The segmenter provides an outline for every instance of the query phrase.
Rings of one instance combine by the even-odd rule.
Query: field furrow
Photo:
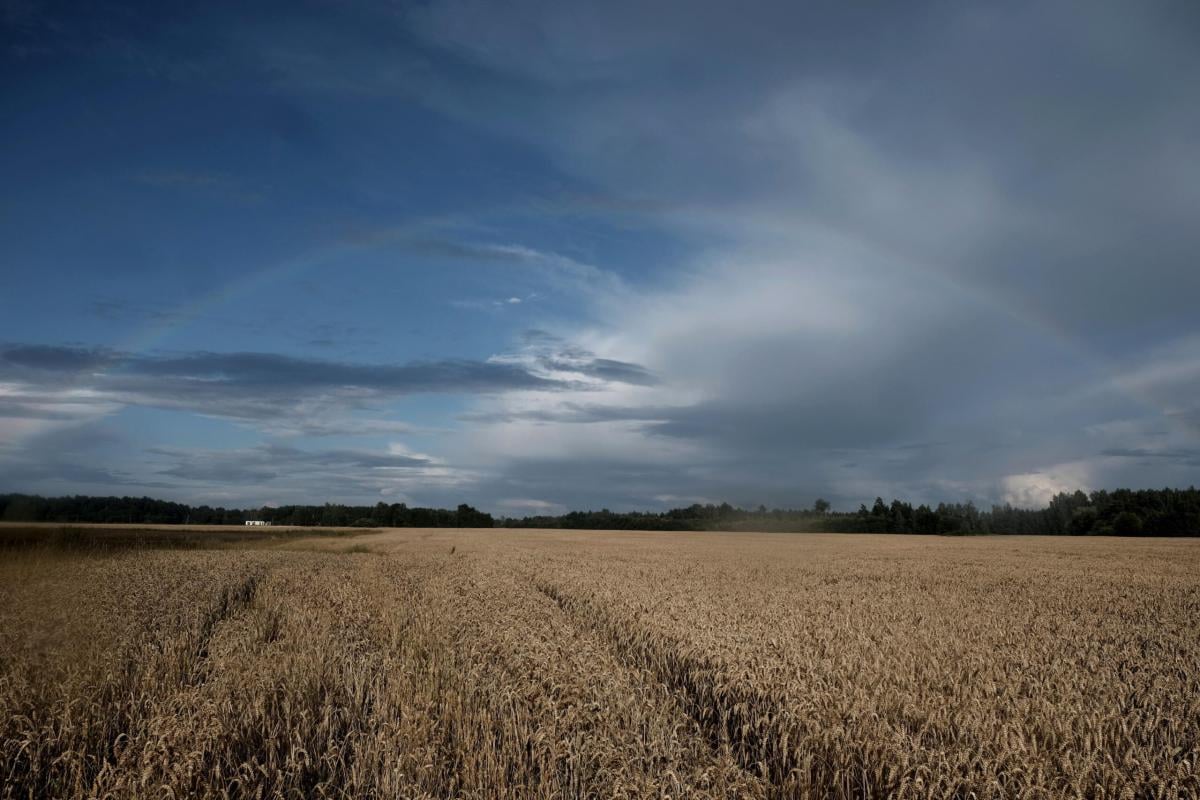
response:
[[[517,572],[491,562],[460,555],[448,561],[437,578],[424,585],[422,599],[453,635],[447,648],[462,658],[483,706],[504,707],[511,722],[505,738],[516,734],[515,751],[527,753],[531,759],[522,769],[536,775],[553,796],[588,797],[755,797],[764,793],[760,781],[741,770],[725,753],[713,750],[666,690],[641,670],[630,669],[615,658],[607,643],[566,615]]]

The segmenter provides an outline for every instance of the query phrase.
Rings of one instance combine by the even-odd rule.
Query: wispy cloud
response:
[[[516,391],[563,391],[585,382],[593,386],[607,382],[642,382],[649,378],[640,367],[579,352],[569,353],[570,363],[558,363],[546,355],[538,357],[496,357],[487,361],[453,360],[399,364],[362,364],[258,353],[188,353],[168,355],[138,355],[100,348],[35,345],[11,345],[0,347],[0,417],[49,421],[89,418],[129,405],[184,410],[251,423],[267,431],[313,435],[379,434],[399,431],[401,423],[351,418],[350,412],[414,393],[493,394]]]
[[[468,360],[451,360],[402,364],[357,364],[252,352],[230,353],[195,352],[172,355],[138,355],[100,348],[38,345],[10,345],[0,349],[0,370],[9,378],[42,378],[51,382],[98,383],[118,391],[155,393],[152,383],[191,389],[201,395],[219,396],[223,393],[258,392],[268,395],[299,390],[341,389],[392,392],[401,394],[425,392],[487,392],[526,388],[552,388],[554,383],[511,364]]]
[[[642,365],[633,362],[599,357],[593,352],[540,329],[531,329],[524,334],[522,347],[516,352],[492,357],[489,362],[517,366],[548,380],[566,383],[580,389],[586,389],[612,384],[647,386],[655,384],[657,379],[652,372]]]

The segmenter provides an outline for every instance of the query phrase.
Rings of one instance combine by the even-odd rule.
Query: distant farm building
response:
[[[246,520],[245,523],[246,526],[268,526],[272,524],[272,521],[260,520]]]

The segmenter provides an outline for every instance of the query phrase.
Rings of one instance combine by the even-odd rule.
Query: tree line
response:
[[[242,525],[248,520],[262,520],[278,525],[354,527],[494,527],[493,516],[462,503],[455,509],[410,507],[403,503],[393,504],[378,503],[373,506],[357,506],[329,503],[321,505],[292,505],[246,509],[190,505],[144,497],[97,497],[80,495],[50,498],[23,494],[0,495],[0,520],[30,522]]]
[[[499,524],[506,527],[537,528],[660,530],[706,530],[925,534],[936,535],[970,535],[975,534],[1200,536],[1200,489],[1127,490],[1059,493],[1042,509],[1023,509],[1001,504],[985,510],[968,503],[913,504],[897,499],[889,503],[878,497],[869,509],[864,503],[854,512],[834,512],[827,501],[819,499],[807,509],[744,509],[727,504],[696,504],[663,512],[576,511],[557,516],[536,516],[500,519]]]
[[[852,512],[834,512],[827,501],[819,499],[808,509],[744,509],[728,504],[695,504],[662,512],[573,511],[565,514],[496,519],[464,503],[452,510],[379,503],[369,507],[329,503],[243,509],[190,505],[148,498],[72,496],[51,498],[22,494],[0,495],[0,520],[32,522],[65,522],[240,525],[253,518],[281,525],[357,527],[483,527],[700,531],[705,530],[876,533],[952,535],[988,534],[1200,536],[1200,490],[1190,489],[1127,490],[1061,493],[1053,497],[1045,509],[1021,509],[999,504],[985,510],[968,503],[913,504],[897,499],[888,504],[881,498]]]

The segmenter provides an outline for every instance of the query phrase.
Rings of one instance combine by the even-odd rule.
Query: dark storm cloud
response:
[[[868,10],[823,4],[763,3],[750,10],[715,3],[657,4],[651,14],[642,3],[606,3],[603,9],[528,1],[502,12],[483,3],[448,0],[413,9],[409,24],[430,42],[473,61],[494,83],[490,97],[472,86],[443,85],[427,102],[535,140],[568,167],[615,191],[629,187],[741,237],[749,229],[806,221],[832,227],[942,270],[1092,338],[1115,327],[1140,340],[1148,323],[1177,331],[1189,323],[1200,277],[1190,259],[1200,242],[1186,210],[1198,206],[1197,145],[1185,132],[1200,127],[1193,87],[1200,79],[1200,52],[1195,45],[1200,16],[1188,3],[1131,6],[1121,3],[920,4]],[[477,102],[454,106],[460,93]]]
[[[463,360],[457,360],[399,365],[361,365],[297,358],[265,353],[197,353],[174,357],[122,359],[121,367],[133,374],[167,378],[216,382],[234,387],[270,388],[282,391],[340,387],[363,388],[404,393],[421,392],[482,392],[532,388],[553,388],[553,383],[510,365]]]
[[[141,390],[153,388],[144,378],[153,378],[165,386],[188,386],[198,392],[216,394],[226,391],[235,395],[242,390],[267,391],[273,393],[340,388],[357,388],[400,393],[429,392],[486,392],[536,388],[555,388],[556,382],[535,376],[515,365],[462,360],[392,365],[366,365],[298,358],[266,353],[191,353],[174,356],[141,356],[100,349],[62,346],[14,345],[0,348],[0,369],[8,377],[32,377],[62,373],[72,375],[86,371],[109,371],[97,379],[117,389]]]
[[[603,410],[564,405],[476,412],[497,425],[536,421],[548,426],[626,420],[652,436],[703,444],[713,480],[688,473],[657,487],[665,493],[749,494],[788,481],[846,495],[891,489],[929,495],[1005,498],[1010,476],[1049,484],[1056,463],[1063,481],[1141,484],[1186,479],[1187,460],[1150,456],[1133,462],[1144,435],[1085,429],[1105,421],[1172,422],[1175,445],[1195,444],[1194,359],[1200,230],[1189,219],[1200,204],[1200,144],[1185,132],[1200,128],[1198,20],[1188,4],[1131,7],[1126,4],[1029,3],[1005,6],[923,4],[871,13],[844,7],[768,3],[751,11],[703,3],[659,26],[630,5],[611,4],[603,11],[531,2],[502,19],[481,4],[443,1],[414,12],[421,32],[499,75],[528,82],[515,90],[498,79],[495,105],[482,98],[472,119],[528,137],[607,191],[633,187],[658,203],[664,221],[691,236],[714,229],[733,242],[717,255],[731,263],[702,294],[684,283],[618,320],[666,387],[699,382],[705,401]],[[805,299],[830,281],[811,264],[824,256],[854,279],[832,296],[862,319],[831,335],[763,333],[769,321],[784,331],[790,315],[765,311],[774,297],[794,297],[796,318],[821,309]],[[928,439],[956,439],[955,446],[906,451],[896,448]],[[757,276],[737,263],[765,259],[781,266]],[[503,111],[514,93],[525,101],[520,116]],[[1079,384],[1107,386],[1083,398],[1071,392]],[[856,247],[826,248],[832,231]],[[658,326],[645,320],[663,311],[678,318]],[[859,448],[847,473],[844,447]]]
[[[1168,412],[1167,416],[1181,425],[1185,426],[1200,437],[1200,408],[1193,408],[1188,410]]]
[[[397,365],[374,365],[345,363],[267,353],[214,353],[202,352],[168,356],[141,356],[99,348],[33,345],[0,346],[0,374],[14,378],[105,370],[107,374],[97,378],[114,387],[144,389],[150,387],[139,378],[154,378],[165,382],[180,381],[200,392],[255,390],[284,392],[338,388],[363,389],[404,394],[436,392],[455,393],[494,392],[524,389],[568,389],[569,383],[536,375],[520,364],[497,361],[448,360]],[[639,384],[653,381],[647,369],[635,364],[599,357],[573,349],[570,361],[547,357],[541,360],[547,368],[572,370],[607,380]]]
[[[547,365],[509,361],[449,360],[403,364],[358,364],[263,353],[188,353],[173,355],[137,355],[101,348],[17,344],[0,347],[0,380],[12,381],[12,389],[0,398],[0,416],[53,420],[75,418],[126,405],[144,405],[197,411],[206,414],[256,422],[269,428],[311,435],[354,434],[395,432],[396,423],[348,419],[343,412],[386,399],[419,393],[492,394],[522,390],[567,391],[575,385],[572,380],[548,377]],[[571,352],[570,370],[604,382],[644,384],[653,380],[646,370],[635,364],[603,359],[576,350]],[[325,412],[342,411],[334,421]]]

